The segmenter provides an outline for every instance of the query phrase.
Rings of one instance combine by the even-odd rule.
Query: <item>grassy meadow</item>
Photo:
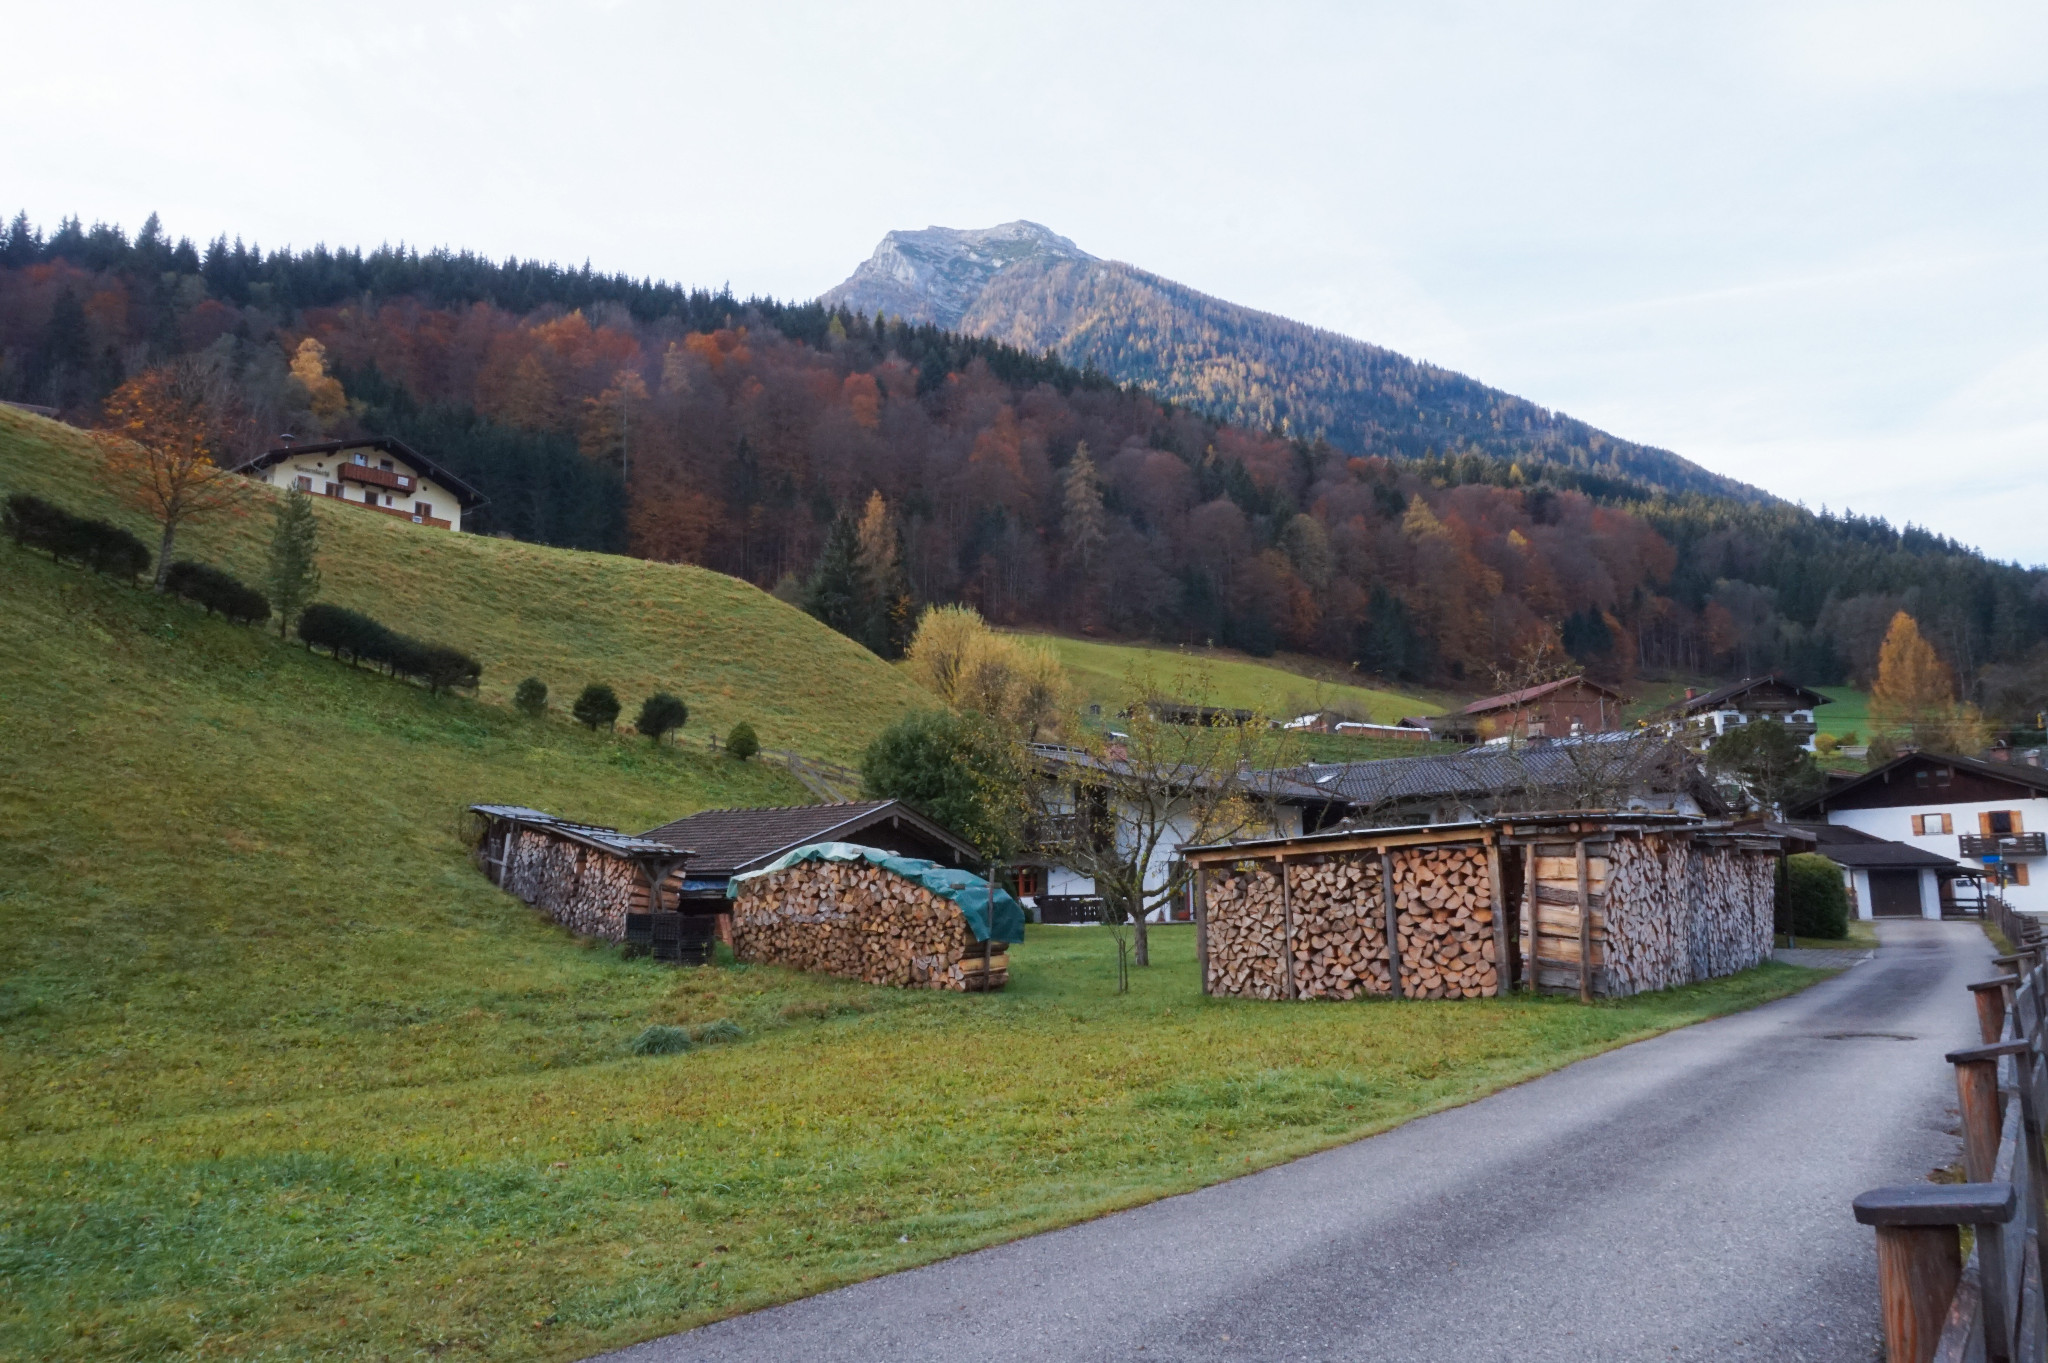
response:
[[[481,698],[504,703],[522,678],[535,674],[550,686],[554,703],[564,711],[586,683],[602,680],[618,690],[628,723],[642,698],[658,689],[674,692],[692,708],[687,734],[699,740],[743,720],[753,723],[763,745],[852,764],[887,721],[931,702],[908,678],[858,645],[743,581],[703,569],[426,529],[325,499],[315,499],[322,537],[323,599],[366,612],[396,629],[460,647],[484,662]],[[158,536],[144,518],[122,511],[95,480],[99,462],[83,432],[0,406],[0,492],[28,491],[131,528],[154,550]],[[261,579],[275,489],[250,485],[251,515],[209,521],[181,534],[177,554],[214,564],[254,583]]]
[[[437,696],[0,543],[0,1359],[566,1359],[1186,1190],[1369,1133],[1627,1041],[1794,991],[1818,975],[1774,964],[1728,980],[1590,1008],[1562,1000],[1277,1005],[1202,998],[1188,928],[1163,929],[1129,996],[1114,993],[1114,948],[1100,929],[1039,929],[1012,953],[1012,986],[989,998],[908,993],[756,966],[674,970],[572,938],[489,885],[467,860],[462,808],[475,800],[515,801],[634,830],[708,806],[800,802],[804,792],[780,769],[517,716],[497,700],[527,670],[576,684],[603,669],[625,693],[658,680],[707,706],[722,675],[754,719],[783,704],[788,741],[847,756],[909,695],[893,672],[759,593],[711,574],[422,531],[341,508],[322,508],[333,597],[480,650],[489,666],[483,698]],[[102,510],[63,441],[0,411],[0,481]],[[198,555],[253,574],[260,519],[193,536]],[[635,1057],[630,1042],[654,1022],[701,1029],[728,1022],[684,1055]]]
[[[1339,671],[1326,661],[1283,654],[1267,661],[1222,649],[1175,648],[1165,645],[1102,642],[1055,635],[1026,634],[1052,645],[1083,703],[1113,704],[1125,699],[1128,676],[1148,673],[1165,686],[1199,671],[1209,680],[1208,705],[1253,709],[1281,720],[1322,707],[1346,708],[1376,723],[1393,723],[1406,716],[1436,714],[1463,702],[1445,693],[1420,690],[1394,691],[1340,680]]]

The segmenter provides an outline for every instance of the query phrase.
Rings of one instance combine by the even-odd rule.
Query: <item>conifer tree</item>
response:
[[[1062,527],[1069,563],[1085,574],[1092,570],[1096,559],[1106,545],[1106,518],[1099,477],[1086,442],[1079,442],[1064,474]]]
[[[859,537],[853,521],[843,514],[834,519],[816,569],[806,591],[804,610],[831,628],[856,640],[862,640],[866,630],[868,610],[861,571]]]
[[[319,592],[322,577],[317,563],[318,525],[310,497],[294,485],[276,506],[265,582],[272,605],[277,611],[280,637],[286,637],[290,625]]]
[[[900,658],[910,638],[913,603],[902,561],[904,556],[900,525],[878,491],[871,493],[857,529],[859,563],[867,625],[862,639],[870,649],[886,659]]]

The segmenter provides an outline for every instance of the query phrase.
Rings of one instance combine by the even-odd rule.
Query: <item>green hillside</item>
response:
[[[850,763],[893,717],[931,702],[919,688],[866,650],[747,583],[702,569],[430,530],[321,499],[323,598],[360,610],[408,633],[454,644],[484,661],[480,699],[503,703],[523,676],[541,676],[563,708],[587,682],[613,684],[632,715],[639,699],[656,690],[671,690],[692,707],[689,734],[721,733],[738,720],[751,721],[765,745]],[[158,537],[142,518],[121,511],[93,481],[97,464],[87,437],[72,428],[0,406],[0,492],[27,489],[78,510],[123,522],[153,547]],[[268,488],[251,485],[254,515],[199,525],[179,539],[179,556],[209,561],[254,582],[260,578],[269,531]]]
[[[1368,1133],[1636,1037],[1788,992],[1814,976],[1786,966],[1591,1010],[1554,1000],[1295,1008],[1201,998],[1188,929],[1158,930],[1155,965],[1119,996],[1106,935],[1055,931],[1013,949],[1013,985],[994,998],[879,989],[757,966],[677,971],[569,937],[489,885],[467,860],[460,809],[479,798],[514,799],[634,828],[702,807],[802,799],[783,770],[541,721],[361,671],[0,542],[0,1359],[565,1359],[1192,1188]],[[628,1042],[654,1021],[699,1029],[724,1018],[740,1036],[676,1057],[633,1059]]]
[[[1320,708],[1343,709],[1376,723],[1393,723],[1403,717],[1436,714],[1459,702],[1442,693],[1397,692],[1335,680],[1327,676],[1334,669],[1319,660],[1279,658],[1269,661],[1218,649],[1178,649],[1156,645],[1113,643],[1062,636],[1026,634],[1052,645],[1084,703],[1108,703],[1122,698],[1128,676],[1148,673],[1169,687],[1178,677],[1204,673],[1211,689],[1206,704],[1253,709],[1272,717],[1288,717]]]

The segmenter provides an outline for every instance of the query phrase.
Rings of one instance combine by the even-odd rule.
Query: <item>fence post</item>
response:
[[[1977,982],[1967,986],[1973,994],[1982,1043],[1989,1045],[1998,1042],[2003,1035],[2007,1010],[2005,994],[2011,983],[2011,976],[2001,979]]]
[[[1916,1185],[1875,1189],[1854,1199],[1856,1220],[1876,1228],[1881,1315],[1885,1334],[1887,1363],[1930,1363],[1962,1273],[1958,1226],[2002,1225],[2011,1220],[2017,1208],[2016,1190],[2009,1183],[1971,1183],[1958,1185]]]

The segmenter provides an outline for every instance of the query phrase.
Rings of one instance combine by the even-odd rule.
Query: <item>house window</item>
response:
[[[423,518],[431,517],[433,508],[431,504],[426,502],[416,502],[413,509],[415,514]]]
[[[2000,836],[2016,834],[2024,831],[2021,811],[2015,810],[1980,812],[1980,833],[1986,836]]]
[[[331,482],[324,482],[323,495],[330,497],[340,497],[341,490],[338,484]]]
[[[1951,783],[1952,769],[1945,767],[1937,767],[1934,772],[1934,784],[1939,787],[1946,787]]]
[[[368,459],[365,454],[358,452],[352,456],[354,464],[361,466],[368,466]]]
[[[296,484],[299,490],[306,492],[311,492],[313,487],[313,481],[311,477],[306,475],[301,475],[296,478]]]
[[[1924,789],[1930,786],[1930,772],[1925,768],[1916,770],[1914,774],[1916,786]]]
[[[388,459],[380,460],[379,467],[386,471],[392,471],[394,466],[392,461]]]
[[[1951,815],[1944,813],[1913,816],[1913,833],[1920,836],[1947,834],[1953,831]]]

